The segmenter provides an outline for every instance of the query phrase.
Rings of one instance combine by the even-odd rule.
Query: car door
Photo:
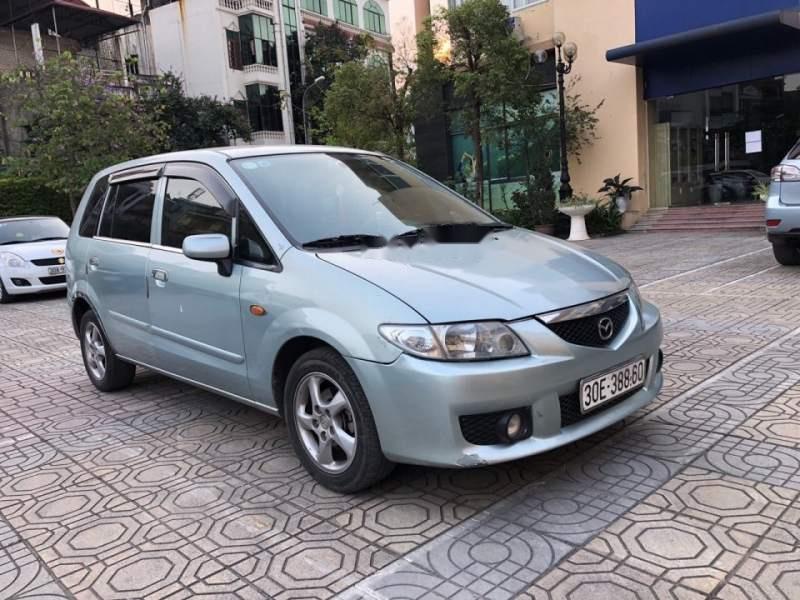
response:
[[[86,257],[86,273],[91,302],[116,353],[137,362],[149,363],[152,359],[147,296],[148,287],[145,275],[151,247],[151,234],[159,172],[163,165],[154,166],[116,174],[111,177],[97,232],[89,246]]]
[[[169,164],[165,170],[165,188],[157,210],[159,225],[147,270],[150,287],[149,306],[155,356],[155,367],[194,382],[237,395],[247,397],[248,389],[239,299],[239,289],[242,267],[235,264],[229,277],[222,274],[216,263],[189,259],[182,252],[182,240],[189,235],[220,233],[231,239],[236,204],[233,192],[220,176],[210,168],[199,164]]]

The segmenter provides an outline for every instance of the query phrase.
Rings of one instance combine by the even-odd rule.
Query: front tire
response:
[[[115,391],[127,387],[134,379],[136,366],[117,358],[93,310],[88,310],[83,316],[80,323],[80,341],[84,365],[90,380],[97,389],[104,392]]]
[[[385,478],[395,466],[383,454],[369,403],[355,375],[343,358],[331,348],[317,348],[305,354],[292,366],[287,379],[284,395],[284,410],[290,439],[296,453],[307,470],[316,480],[329,489],[342,493],[351,493],[370,487]]]
[[[1,279],[0,282],[0,304],[4,304],[12,302],[12,297],[8,293],[5,288]]]
[[[800,265],[800,249],[799,249],[793,245],[785,244],[777,244],[773,243],[773,254],[778,263],[785,266],[796,266]]]

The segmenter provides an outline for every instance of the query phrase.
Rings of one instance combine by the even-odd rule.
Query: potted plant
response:
[[[770,187],[768,183],[762,181],[758,183],[754,186],[752,194],[754,198],[763,202],[767,201],[769,195],[769,191]]]
[[[584,195],[578,195],[571,198],[566,202],[560,201],[557,206],[559,211],[569,216],[571,220],[570,225],[570,234],[567,241],[581,241],[590,239],[587,232],[585,220],[585,216],[595,208],[597,203]]]
[[[633,178],[627,178],[621,181],[621,173],[614,177],[604,179],[603,186],[597,191],[600,193],[605,193],[615,202],[620,213],[624,214],[627,210],[630,199],[633,192],[644,189],[638,185],[629,185]]]

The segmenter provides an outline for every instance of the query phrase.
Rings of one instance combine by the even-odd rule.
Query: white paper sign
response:
[[[747,154],[758,153],[762,152],[762,130],[757,130],[755,131],[749,131],[745,133],[746,151]]]

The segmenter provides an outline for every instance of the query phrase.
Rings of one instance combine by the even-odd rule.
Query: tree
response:
[[[250,140],[251,130],[246,115],[243,110],[230,103],[225,103],[209,96],[189,97],[185,95],[182,82],[177,76],[171,73],[165,73],[148,93],[143,94],[141,101],[144,111],[148,114],[156,116],[164,125],[166,134],[159,150],[164,151],[173,151],[229,145],[236,138]]]
[[[63,192],[69,199],[73,214],[83,190],[93,175],[109,165],[150,154],[163,144],[163,125],[154,117],[146,113],[134,97],[112,86],[108,79],[101,79],[88,62],[78,60],[68,53],[63,53],[40,67],[19,69],[0,76],[0,82],[10,110],[26,133],[22,154],[8,159],[10,170],[18,174],[42,178],[52,189]]]
[[[410,94],[413,79],[413,69],[409,66],[400,74],[392,63],[374,62],[349,62],[336,69],[334,81],[326,93],[321,118],[324,128],[329,132],[325,139],[326,143],[360,148],[388,153],[402,160],[409,159],[413,113]]]
[[[349,34],[335,23],[328,25],[321,22],[316,24],[313,30],[306,35],[305,52],[305,57],[307,81],[312,81],[322,75],[329,81],[333,81],[336,69],[343,64],[353,61],[364,61],[374,44],[373,38],[367,34]]]
[[[483,205],[483,163],[484,129],[507,119],[506,107],[512,111],[537,103],[533,100],[537,95],[535,82],[531,81],[530,56],[508,25],[508,10],[497,0],[465,0],[462,5],[449,9],[442,9],[429,20],[425,31],[418,39],[418,54],[420,79],[423,84],[438,85],[442,80],[452,85],[454,100],[453,107],[460,108],[459,118],[462,126],[472,140],[475,152],[474,169],[477,202]],[[420,96],[429,99],[434,92],[428,91]],[[444,70],[435,63],[447,63]]]

